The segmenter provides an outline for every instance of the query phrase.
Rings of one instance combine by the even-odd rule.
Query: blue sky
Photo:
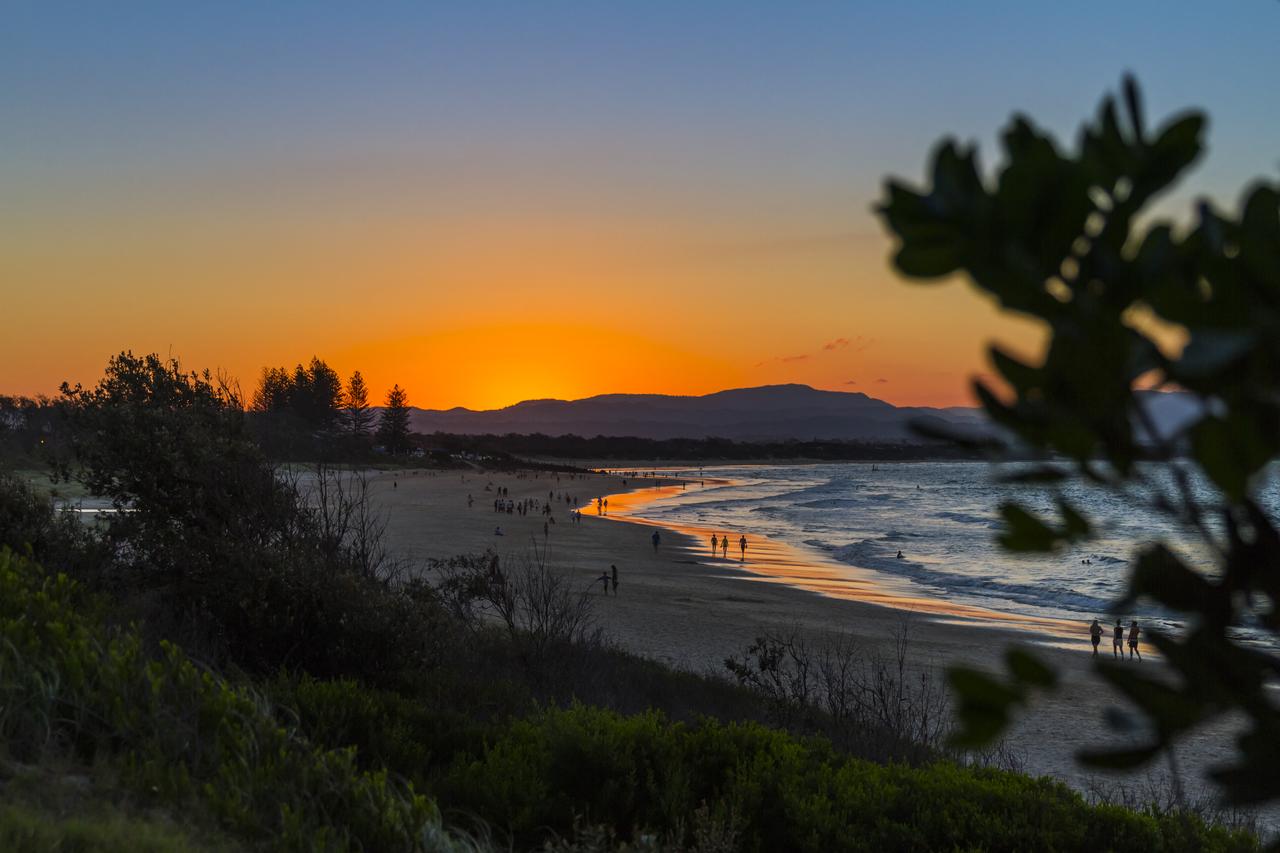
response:
[[[998,129],[1019,109],[1069,138],[1126,70],[1138,74],[1152,119],[1193,104],[1211,112],[1209,159],[1167,207],[1204,192],[1231,203],[1246,180],[1280,171],[1280,2],[1192,3],[1145,2],[645,3],[103,3],[5,2],[0,55],[0,281],[23,293],[10,307],[26,327],[39,326],[44,294],[59,292],[111,317],[122,344],[72,328],[66,356],[47,369],[76,374],[100,363],[103,348],[168,346],[209,358],[236,313],[208,302],[215,293],[240,306],[269,292],[267,313],[315,292],[336,300],[355,271],[370,270],[364,292],[413,305],[398,320],[370,321],[351,348],[477,322],[479,308],[451,300],[458,289],[488,287],[513,313],[583,317],[595,327],[621,315],[653,321],[662,345],[697,352],[698,318],[716,310],[744,334],[716,351],[723,382],[752,380],[735,365],[758,364],[777,355],[743,340],[774,340],[782,353],[921,316],[919,346],[936,339],[926,307],[899,293],[883,266],[888,244],[870,212],[885,175],[919,176],[934,141],[947,133],[979,141],[990,164]],[[287,343],[276,322],[238,328],[224,343],[245,349],[235,368],[284,358],[285,349],[349,346],[324,330],[324,316],[302,312]],[[119,316],[99,301],[104,287],[159,300],[163,274],[186,284],[187,302],[169,294],[156,317]],[[753,252],[817,246],[844,239],[847,247],[770,270],[752,264]],[[13,366],[0,369],[0,385],[42,385],[50,377]],[[497,264],[489,253],[527,256],[528,280]],[[661,317],[650,307],[693,298],[690,316]],[[888,354],[871,371],[925,370]],[[662,274],[693,255],[706,273]],[[21,362],[31,339],[6,344],[9,365]],[[594,288],[613,296],[596,310],[582,294]],[[834,384],[835,377],[796,373],[796,380]],[[976,338],[996,328],[974,314]],[[829,321],[833,312],[857,318],[843,326]]]

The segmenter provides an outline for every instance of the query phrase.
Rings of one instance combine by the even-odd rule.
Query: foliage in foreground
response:
[[[1052,336],[1040,363],[1027,363],[993,345],[990,359],[1009,390],[1006,397],[979,381],[974,389],[990,417],[1049,461],[1019,478],[1052,484],[1075,478],[1143,503],[1193,532],[1204,543],[1208,566],[1192,566],[1162,542],[1146,543],[1136,552],[1124,604],[1145,597],[1183,615],[1189,627],[1181,636],[1146,633],[1179,677],[1177,686],[1102,660],[1097,671],[1147,715],[1155,737],[1133,749],[1083,756],[1102,767],[1138,766],[1208,719],[1235,710],[1249,719],[1236,764],[1218,768],[1213,775],[1238,802],[1280,797],[1280,710],[1265,686],[1280,670],[1278,657],[1245,644],[1232,629],[1253,623],[1280,640],[1280,534],[1271,508],[1258,501],[1266,467],[1280,452],[1280,187],[1262,181],[1245,192],[1239,214],[1222,213],[1203,201],[1187,228],[1154,217],[1149,205],[1175,182],[1203,151],[1204,116],[1192,111],[1148,131],[1135,83],[1127,80],[1123,107],[1106,97],[1095,121],[1082,129],[1076,152],[1066,152],[1025,117],[1016,116],[1003,135],[1005,161],[991,179],[981,173],[974,149],[946,139],[934,154],[929,186],[920,191],[891,180],[880,213],[901,241],[894,263],[905,276],[933,280],[962,273],[1005,308],[1045,323]],[[1059,496],[1060,522],[1041,519],[1016,504],[1005,504],[1003,545],[1019,551],[1048,551],[1091,534],[1095,523]],[[1014,671],[1011,685],[964,671],[957,676],[972,740],[994,737],[1031,686]],[[1193,397],[1199,414],[1173,435],[1162,433],[1134,389],[1140,382],[1150,387],[1182,390]],[[1187,343],[1177,351],[1167,344],[1181,334]]]
[[[690,723],[674,723],[658,711],[629,715],[580,705],[538,712],[528,717],[480,722],[463,716],[438,713],[390,692],[365,689],[355,683],[303,680],[274,688],[296,708],[302,726],[318,743],[359,745],[361,755],[416,776],[448,813],[481,820],[498,835],[509,832],[519,850],[555,839],[595,835],[636,849],[833,850],[1031,849],[1255,850],[1256,838],[1214,827],[1187,813],[1143,813],[1115,806],[1091,805],[1060,783],[993,769],[964,768],[945,761],[918,768],[853,759],[823,738],[800,738],[757,723],[726,723],[707,718]]]
[[[108,812],[103,815],[61,817],[33,808],[6,803],[0,806],[0,849],[17,853],[24,851],[63,851],[67,853],[202,853],[232,849],[225,845],[207,844],[193,832],[153,820],[134,818]]]
[[[453,847],[431,802],[380,772],[364,772],[356,768],[354,750],[321,750],[278,723],[253,695],[200,669],[177,647],[164,642],[159,657],[148,656],[135,630],[108,630],[86,610],[75,583],[63,576],[49,576],[33,562],[3,550],[0,554],[0,745],[11,759],[31,763],[52,754],[67,755],[88,765],[104,760],[114,762],[130,790],[166,805],[195,804],[231,834],[252,842],[270,841],[275,849],[318,849],[439,850]]]
[[[656,713],[625,717],[598,709],[578,707],[512,723],[476,760],[460,760],[438,789],[442,801],[473,809],[499,826],[510,825],[519,837],[532,838],[542,826],[568,831],[575,816],[613,828],[623,838],[639,837],[646,828],[671,833],[686,828],[701,805],[709,824],[737,838],[741,850],[847,850],[1036,849],[1249,850],[1255,845],[1251,837],[1231,835],[1185,816],[1154,816],[1106,806],[1090,806],[1062,784],[989,769],[970,769],[943,762],[924,768],[877,764],[841,756],[825,739],[802,740],[756,724],[723,724],[709,719],[694,725],[672,724]]]

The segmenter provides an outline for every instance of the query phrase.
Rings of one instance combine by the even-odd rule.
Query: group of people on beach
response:
[[[714,558],[718,550],[722,552],[723,559],[727,559],[730,543],[730,537],[726,533],[722,538],[713,533],[710,539],[711,550]],[[748,547],[748,542],[745,534],[739,538],[738,543],[741,555],[740,560],[745,562],[745,553]]]
[[[1140,634],[1141,630],[1135,618],[1128,628],[1127,639],[1129,658],[1137,657],[1140,661],[1142,657],[1139,648]],[[1112,631],[1113,639],[1113,656],[1123,659],[1126,635],[1122,620],[1117,619]],[[1099,646],[1105,630],[1096,617],[1089,628],[1094,657],[1099,654]]]

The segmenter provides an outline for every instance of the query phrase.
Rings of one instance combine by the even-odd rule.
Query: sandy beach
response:
[[[890,651],[896,631],[905,624],[911,636],[911,664],[937,672],[954,662],[999,669],[1005,647],[1013,642],[1031,645],[1060,671],[1061,685],[1021,717],[1007,740],[1030,774],[1054,776],[1084,791],[1097,782],[1141,788],[1169,780],[1165,763],[1126,777],[1110,776],[1078,766],[1073,757],[1081,747],[1131,742],[1107,729],[1103,709],[1121,702],[1091,670],[1087,625],[1020,617],[888,593],[853,569],[769,540],[750,536],[745,560],[739,559],[737,531],[733,531],[728,559],[711,557],[709,538],[714,531],[660,528],[628,516],[638,504],[683,487],[677,480],[593,474],[399,471],[377,474],[372,491],[387,515],[390,544],[398,553],[416,562],[493,549],[506,561],[522,559],[545,546],[549,565],[596,595],[593,581],[615,564],[620,576],[619,594],[596,597],[597,622],[620,646],[696,672],[722,672],[725,657],[740,653],[762,630],[795,628],[807,633],[842,632],[853,636],[869,653]],[[1205,790],[1199,779],[1206,767],[1223,760],[1231,723],[1222,720],[1180,745],[1177,755],[1186,792],[1193,796]],[[498,488],[507,489],[512,500],[553,498],[555,523],[544,524],[545,516],[494,513]],[[565,493],[584,507],[581,523],[573,524]],[[1149,671],[1161,665],[1153,649],[1139,665]],[[596,497],[608,497],[608,515],[597,514]],[[661,540],[656,551],[650,539],[656,528]],[[1280,824],[1269,814],[1263,822],[1272,829]],[[1104,637],[1103,652],[1110,653],[1109,638]]]

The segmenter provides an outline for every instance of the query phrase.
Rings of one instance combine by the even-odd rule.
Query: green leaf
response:
[[[1270,186],[1262,185],[1254,189],[1247,198],[1241,221],[1239,260],[1262,289],[1273,294],[1280,292],[1280,192]]]
[[[1003,547],[1012,551],[1045,552],[1053,550],[1059,542],[1059,537],[1055,530],[1017,504],[1007,501],[999,507],[1006,529],[999,535],[998,540]]]
[[[1142,105],[1141,94],[1135,78],[1131,74],[1126,74],[1123,81],[1123,92],[1135,139],[1141,142],[1145,136],[1144,119]]]
[[[1078,511],[1064,498],[1058,498],[1058,505],[1063,518],[1065,539],[1073,540],[1087,538],[1091,532],[1091,527],[1085,516]]]
[[[1011,648],[1006,653],[1006,663],[1010,672],[1018,683],[1032,687],[1049,688],[1056,687],[1058,681],[1056,672],[1026,650]]]
[[[1018,360],[995,344],[989,348],[989,356],[993,365],[1012,387],[1022,393],[1031,388],[1038,386],[1042,380],[1041,370]]]
[[[1151,761],[1163,747],[1160,743],[1146,746],[1124,749],[1104,750],[1083,750],[1077,753],[1077,758],[1082,764],[1102,769],[1110,769],[1119,770],[1139,767]]]
[[[1133,667],[1113,661],[1104,659],[1098,661],[1095,669],[1104,679],[1132,701],[1152,722],[1163,738],[1170,738],[1202,721],[1206,713],[1206,707],[1195,697],[1164,681],[1142,675],[1134,671]]]
[[[1049,464],[1039,465],[1026,469],[1009,473],[1000,473],[996,478],[998,482],[1012,484],[1047,484],[1060,483],[1069,477],[1068,473],[1061,468]]]
[[[1182,171],[1194,162],[1203,149],[1201,138],[1206,122],[1204,117],[1197,113],[1192,113],[1165,126],[1150,147],[1145,166],[1135,178],[1134,195],[1145,198],[1163,189],[1172,183]]]
[[[1274,450],[1260,435],[1257,423],[1243,412],[1232,412],[1228,418],[1209,416],[1202,419],[1191,431],[1193,454],[1210,478],[1232,502],[1240,502],[1246,497],[1250,478],[1270,460]]]
[[[948,275],[958,270],[961,264],[961,245],[946,226],[935,226],[930,231],[905,237],[903,244],[895,255],[894,262],[898,270],[905,275],[917,278],[936,278]]]
[[[1194,329],[1180,357],[1173,366],[1173,372],[1179,378],[1202,380],[1213,378],[1229,371],[1254,348],[1258,340],[1255,332],[1217,329]]]
[[[1189,612],[1198,611],[1217,594],[1217,590],[1199,574],[1188,567],[1162,543],[1145,546],[1138,554],[1129,581],[1128,602],[1140,596],[1146,596],[1173,609]]]
[[[956,717],[959,724],[951,739],[954,745],[964,748],[980,747],[989,744],[999,736],[1009,723],[1011,707],[1023,701],[1023,692],[1009,687],[990,675],[967,667],[954,667],[948,670],[948,681],[957,699]]]

